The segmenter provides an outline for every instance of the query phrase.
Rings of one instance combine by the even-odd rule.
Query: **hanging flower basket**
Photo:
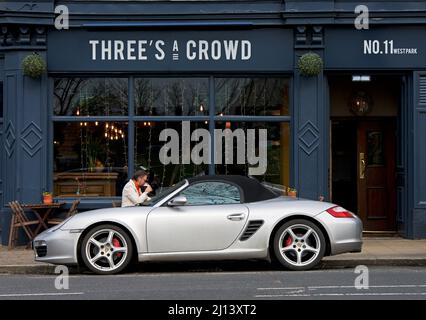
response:
[[[304,54],[299,58],[298,63],[298,67],[302,75],[307,76],[316,76],[322,72],[323,64],[323,60],[318,54],[311,52]]]
[[[40,55],[36,53],[32,53],[23,59],[22,63],[22,67],[24,75],[28,76],[35,79],[41,77],[46,71],[46,64],[44,60]]]

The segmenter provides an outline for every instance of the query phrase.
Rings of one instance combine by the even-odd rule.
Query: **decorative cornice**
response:
[[[307,48],[318,49],[323,48],[324,40],[323,26],[302,26],[304,25],[295,27],[295,43],[294,41],[295,48],[299,48],[303,49]]]
[[[18,48],[21,49],[38,49],[42,50],[45,49],[46,43],[46,26],[30,26],[8,25],[0,25],[0,50],[10,50]]]

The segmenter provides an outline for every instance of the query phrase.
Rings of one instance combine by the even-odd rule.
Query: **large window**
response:
[[[137,115],[144,115],[153,116],[164,115],[183,116],[208,115],[208,79],[204,78],[137,78],[135,81],[135,110]]]
[[[230,175],[234,174],[239,175],[250,175],[250,168],[258,174],[252,175],[260,180],[282,185],[289,186],[289,170],[290,126],[288,122],[216,122],[216,128],[223,130],[228,129],[232,130],[232,137],[233,141],[232,146],[232,154],[227,155],[226,136],[221,136],[223,146],[220,154],[216,154],[221,160],[216,162],[216,173]],[[261,133],[261,129],[266,130],[266,141],[262,141]],[[239,161],[238,157],[244,155],[243,161]],[[245,134],[238,134],[239,131]],[[250,141],[253,137],[255,141]],[[228,143],[231,141],[229,138]]]
[[[261,180],[280,184],[289,185],[290,147],[290,132],[289,79],[284,77],[219,77],[128,77],[106,78],[63,77],[54,79],[53,128],[53,186],[55,197],[119,197],[124,185],[135,170],[143,168],[150,172],[149,182],[157,193],[185,178],[205,174],[251,174]],[[220,146],[212,142],[221,140]],[[235,161],[229,162],[231,154]]]
[[[219,78],[215,80],[216,106],[216,114],[221,115],[265,116],[272,116],[276,115],[285,116],[289,116],[289,101],[288,97],[289,91],[288,79],[284,78],[271,78]]]
[[[55,122],[54,127],[54,192],[56,196],[85,196],[100,197],[120,195],[122,189],[127,181],[128,150],[127,145],[127,123],[113,122],[89,122]]]
[[[188,140],[188,144],[186,147],[182,141],[182,123],[178,121],[176,122],[162,122],[144,121],[135,123],[135,166],[138,168],[148,168],[151,174],[150,181],[155,193],[163,186],[167,187],[172,185],[187,177],[191,177],[202,174],[208,174],[208,164],[196,164],[190,159],[184,159],[186,154],[192,150],[197,142]],[[166,129],[173,130],[179,134],[179,140],[175,150],[170,150],[165,154],[171,159],[173,154],[177,155],[177,161],[171,161],[167,164],[167,159],[161,157],[161,149],[166,150],[165,142],[160,140],[160,133]],[[208,123],[202,122],[192,121],[188,123],[188,129],[192,132],[197,129],[208,129]]]
[[[54,96],[55,94],[54,115],[59,116],[99,116],[128,115],[128,79],[124,78],[92,78],[88,79],[82,78],[62,78],[54,80],[55,89]]]

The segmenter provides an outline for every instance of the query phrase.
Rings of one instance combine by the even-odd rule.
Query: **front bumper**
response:
[[[350,252],[361,252],[362,248],[362,234],[363,228],[362,221],[356,216],[353,218],[336,218],[326,212],[324,212],[314,217],[319,220],[326,229],[330,239],[330,244],[331,250],[330,255],[333,255]]]
[[[82,233],[72,233],[68,230],[63,230],[59,229],[52,232],[46,231],[38,235],[33,242],[33,247],[35,255],[35,261],[57,264],[63,264],[70,265],[78,263],[77,254],[77,246],[79,237]]]

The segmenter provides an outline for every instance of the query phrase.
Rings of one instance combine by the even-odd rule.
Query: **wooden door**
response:
[[[394,231],[396,227],[396,204],[395,147],[396,138],[395,131],[396,127],[394,118],[386,118],[388,119],[370,121],[364,120],[358,123],[357,135],[358,145],[358,213],[364,224],[364,230],[369,231]]]

